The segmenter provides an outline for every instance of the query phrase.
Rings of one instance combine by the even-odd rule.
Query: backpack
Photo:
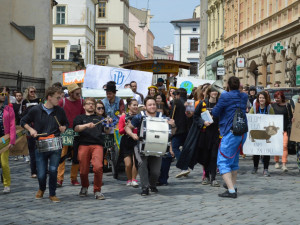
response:
[[[235,136],[240,136],[247,132],[248,132],[248,125],[246,121],[246,116],[243,112],[240,107],[237,107],[237,108],[234,115],[233,123],[232,127],[232,131]]]

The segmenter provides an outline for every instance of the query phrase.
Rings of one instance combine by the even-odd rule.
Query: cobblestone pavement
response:
[[[252,161],[250,156],[240,160],[240,170],[238,176],[238,199],[221,199],[217,195],[225,190],[221,187],[214,187],[201,185],[202,168],[198,165],[187,178],[176,179],[175,175],[179,172],[173,163],[170,173],[169,186],[158,187],[159,193],[144,197],[140,196],[140,190],[125,186],[126,182],[113,179],[110,173],[105,173],[103,191],[107,200],[101,201],[95,200],[90,186],[90,192],[88,197],[82,199],[78,195],[80,187],[71,186],[69,180],[70,162],[66,167],[66,178],[62,188],[57,189],[57,196],[61,199],[61,203],[51,203],[48,198],[48,188],[43,200],[35,200],[34,196],[38,188],[37,180],[30,177],[30,169],[28,164],[22,161],[16,161],[10,160],[10,164],[12,180],[11,193],[6,195],[0,193],[0,224],[104,224],[198,224],[262,224],[266,225],[279,224],[289,225],[300,224],[300,176],[295,162],[296,156],[289,156],[288,173],[284,173],[280,170],[274,169],[274,163],[271,159],[270,169],[271,177],[263,177],[261,164],[257,174],[251,174],[252,166]],[[216,177],[221,182],[221,176]],[[91,173],[90,180],[94,177]]]

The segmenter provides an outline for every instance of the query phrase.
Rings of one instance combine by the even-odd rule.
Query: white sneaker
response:
[[[284,164],[282,167],[283,172],[288,172],[288,170],[286,166]]]
[[[132,187],[137,188],[139,185],[137,181],[133,180],[132,179],[131,186],[134,186]]]
[[[95,192],[94,195],[95,195],[95,199],[100,200],[105,200],[105,196],[100,192]]]
[[[279,163],[277,161],[275,164],[275,169],[280,169],[281,168]]]
[[[126,186],[132,186],[132,181],[127,181]]]
[[[10,193],[11,191],[9,186],[5,186],[7,187],[4,187],[3,193]]]
[[[25,162],[30,162],[30,160],[29,156],[25,156]]]
[[[177,173],[176,178],[180,178],[180,177],[188,175],[190,172],[189,170],[182,170],[178,175]]]
[[[14,161],[18,161],[18,156],[15,156],[14,159]]]

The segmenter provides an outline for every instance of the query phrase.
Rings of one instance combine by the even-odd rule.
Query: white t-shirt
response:
[[[142,97],[138,94],[134,93],[134,94],[133,98],[137,100],[138,102],[138,104],[143,104],[141,98]]]

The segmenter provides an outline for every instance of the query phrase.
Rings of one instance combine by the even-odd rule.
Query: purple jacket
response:
[[[12,106],[8,106],[8,105],[4,107],[3,116],[3,123],[5,136],[7,134],[11,135],[10,136],[10,144],[13,145],[15,144],[16,140],[16,135],[15,118],[15,114]]]

